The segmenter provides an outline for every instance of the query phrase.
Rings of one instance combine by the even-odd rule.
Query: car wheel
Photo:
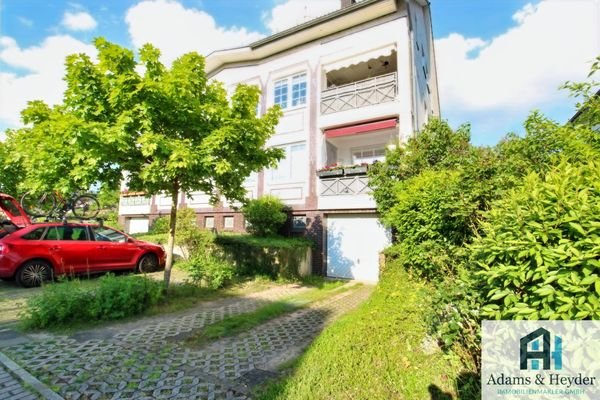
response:
[[[25,287],[35,287],[40,286],[44,282],[53,279],[53,271],[51,266],[48,262],[41,260],[33,260],[25,263],[16,273],[16,280],[19,285]]]
[[[139,259],[137,267],[137,273],[148,273],[156,271],[158,268],[158,259],[156,255],[152,254],[145,254]]]

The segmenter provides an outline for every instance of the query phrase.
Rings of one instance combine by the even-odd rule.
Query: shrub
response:
[[[189,274],[192,283],[212,289],[218,289],[226,285],[232,281],[235,276],[235,269],[232,264],[213,254],[207,253],[196,253],[189,261],[182,266]]]
[[[150,234],[163,234],[168,233],[169,229],[169,225],[170,217],[168,216],[161,216],[155,219],[154,219],[152,223],[148,232]]]
[[[473,263],[480,268],[481,288],[486,304],[482,309],[482,316],[495,319],[596,319],[600,318],[600,238],[600,162],[576,166],[563,162],[543,178],[537,174],[527,176],[523,186],[512,191],[504,198],[494,203],[483,226],[483,236],[475,241],[471,247]]]
[[[211,232],[200,228],[197,224],[196,215],[193,209],[187,208],[183,208],[178,211],[177,219],[176,242],[177,245],[181,246],[187,259],[191,258],[200,253],[211,252],[215,235]]]
[[[273,278],[298,278],[300,264],[305,258],[307,249],[313,246],[312,241],[302,238],[288,238],[278,237],[263,238],[246,235],[223,235],[217,237],[216,242],[224,258],[235,265],[238,275],[267,275]]]
[[[194,210],[190,208],[180,208],[177,214],[176,244],[182,248],[185,259],[191,259],[196,253],[210,251],[214,238],[214,234],[206,230],[200,228],[197,224],[196,214]],[[166,234],[169,230],[169,225],[170,217],[166,216],[157,218],[154,222],[148,234],[139,235],[138,237],[143,240],[154,241],[165,245],[168,239]]]
[[[285,211],[285,205],[276,196],[266,195],[258,199],[251,200],[243,207],[242,211],[246,220],[250,224],[247,230],[253,234],[262,237],[272,236],[277,234],[287,219],[287,214]]]
[[[68,323],[118,319],[138,314],[142,312],[148,307],[157,303],[163,298],[164,292],[163,285],[148,278],[138,276],[116,277],[112,273],[98,279],[97,286],[90,286],[79,280],[67,281],[48,285],[43,288],[42,293],[29,299],[23,315],[23,323],[26,328],[35,328],[58,327]]]
[[[406,268],[430,279],[441,278],[454,271],[460,252],[460,247],[472,234],[472,221],[475,217],[478,205],[466,198],[459,185],[461,176],[458,172],[445,170],[437,171],[429,170],[409,179],[397,183],[395,188],[396,196],[395,204],[383,217],[383,222],[395,229],[397,242],[387,255],[396,255]]]

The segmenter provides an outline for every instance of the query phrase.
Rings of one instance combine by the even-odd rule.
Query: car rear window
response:
[[[44,227],[40,227],[22,235],[21,238],[27,240],[40,240],[42,237],[46,228]]]

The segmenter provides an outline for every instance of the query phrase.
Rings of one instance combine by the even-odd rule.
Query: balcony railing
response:
[[[321,95],[321,114],[327,114],[393,101],[397,93],[397,83],[396,72],[379,76],[345,85],[324,90]]]
[[[333,178],[320,178],[320,195],[324,196],[355,195],[371,193],[371,190],[368,185],[368,177],[365,175],[358,175],[354,176],[345,176]]]

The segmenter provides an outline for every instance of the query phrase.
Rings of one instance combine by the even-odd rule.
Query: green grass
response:
[[[445,354],[433,345],[433,352],[424,350],[423,341],[427,334],[426,316],[430,310],[433,288],[419,281],[412,280],[406,272],[388,265],[388,269],[371,297],[357,309],[344,316],[325,329],[304,354],[289,369],[284,378],[261,387],[253,397],[259,399],[447,399],[457,398],[466,399],[478,398],[476,378],[472,372],[464,369],[457,356]]]
[[[345,282],[337,281],[325,282],[321,279],[314,282],[318,282],[318,286],[306,292],[277,301],[268,304],[252,312],[233,316],[227,317],[220,321],[205,327],[196,334],[186,339],[185,343],[190,346],[195,347],[199,346],[208,341],[234,335],[251,329],[267,321],[278,317],[285,314],[293,312],[325,298],[358,287],[358,285],[342,287]]]

